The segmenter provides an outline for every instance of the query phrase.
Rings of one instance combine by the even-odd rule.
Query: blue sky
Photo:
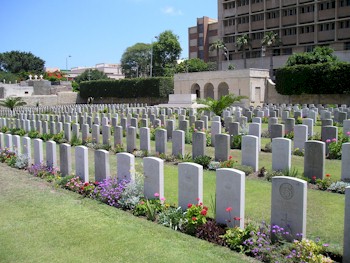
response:
[[[57,67],[65,69],[66,65],[66,58],[71,55],[68,61],[68,67],[85,66],[93,66],[98,63],[119,63],[122,55],[126,48],[139,42],[150,43],[157,35],[166,30],[172,30],[178,37],[183,50],[181,58],[188,58],[188,27],[196,25],[196,18],[206,16],[217,18],[217,0],[211,0],[69,0],[0,0],[0,53],[15,50],[30,52],[46,61],[45,67]]]

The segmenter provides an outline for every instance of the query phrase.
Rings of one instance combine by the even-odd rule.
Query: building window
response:
[[[203,33],[204,31],[204,25],[203,24],[199,24],[198,27],[198,31],[199,33]]]
[[[261,14],[253,15],[252,18],[252,22],[259,21],[265,20],[264,19],[264,14],[263,13]]]
[[[308,5],[310,6],[306,6],[300,7],[300,13],[307,13],[314,12],[314,5]]]
[[[226,36],[223,38],[225,44],[226,43],[234,43],[235,41],[234,40],[234,36]]]
[[[305,27],[300,27],[300,31],[299,29],[300,34],[305,34],[314,32],[314,26],[303,26]]]
[[[279,18],[279,11],[275,11],[273,12],[268,12],[267,15],[267,19],[274,19]]]
[[[320,3],[319,6],[319,10],[321,10],[334,9],[335,7],[335,1],[327,1],[329,2]]]
[[[293,8],[284,10],[283,11],[284,16],[291,16],[296,15],[296,8]]]
[[[236,8],[235,7],[235,2],[232,2],[228,3],[224,3],[223,5],[225,10],[230,9]]]
[[[231,18],[223,21],[224,23],[224,27],[229,27],[235,25],[235,21],[234,18]]]
[[[244,16],[246,17],[240,17],[237,19],[237,23],[240,24],[250,23],[249,22],[249,16]]]
[[[320,24],[319,27],[319,31],[327,31],[334,30],[335,26],[335,24],[333,23],[326,23],[324,24]]]
[[[344,45],[344,50],[350,50],[350,42],[345,42]]]
[[[203,46],[203,37],[199,37],[198,40],[198,46]]]
[[[341,0],[340,3],[340,7],[343,7],[350,6],[350,0]]]
[[[282,55],[291,55],[292,53],[292,48],[286,48],[282,49]]]
[[[304,52],[312,52],[314,48],[314,46],[312,45],[308,46],[305,46],[304,48]]]
[[[204,51],[203,50],[199,50],[198,55],[199,60],[200,59],[204,59]]]
[[[341,29],[346,28],[350,28],[350,20],[346,20],[348,21],[343,21],[339,22],[339,28]]]
[[[286,36],[292,35],[296,35],[296,28],[287,28],[289,29],[284,29],[283,31],[283,35]]]
[[[237,2],[237,6],[242,6],[249,5],[249,0],[238,0]]]

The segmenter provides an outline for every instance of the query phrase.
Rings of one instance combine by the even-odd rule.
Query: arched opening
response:
[[[200,88],[199,84],[196,83],[192,85],[191,90],[191,94],[195,94],[197,95],[197,99],[201,98],[200,97]]]
[[[218,98],[220,99],[222,96],[230,94],[229,93],[229,87],[227,83],[225,82],[223,82],[219,84],[218,89]]]
[[[204,98],[206,98],[210,97],[214,99],[214,88],[213,84],[209,83],[207,83],[204,87]]]

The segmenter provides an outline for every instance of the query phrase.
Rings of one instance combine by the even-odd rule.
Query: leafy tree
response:
[[[221,116],[223,112],[226,108],[231,106],[234,102],[239,101],[244,98],[248,98],[245,96],[236,96],[233,94],[229,94],[223,96],[219,99],[216,100],[210,97],[209,97],[205,99],[198,99],[197,101],[198,103],[206,105],[206,107],[198,109],[200,110],[198,111],[204,111],[204,110],[212,112],[218,116]]]
[[[150,69],[149,67],[151,59],[151,45],[143,43],[139,43],[127,48],[123,54],[121,60],[121,66],[124,74],[126,78],[139,77],[144,77],[149,75]]]
[[[11,51],[11,52],[0,53],[0,70],[9,72],[13,73],[28,72],[40,73],[44,71],[44,67],[45,61],[40,58],[35,56],[30,52]]]
[[[13,111],[15,107],[18,107],[26,105],[26,102],[23,101],[21,97],[9,97],[4,100],[6,101],[0,101],[0,106],[6,107],[10,109]]]
[[[153,43],[153,74],[151,75],[158,76],[166,76],[165,72],[169,72],[169,68],[173,69],[176,65],[179,58],[182,50],[181,46],[179,42],[179,37],[169,30],[167,30],[158,35],[157,42]]]
[[[295,53],[289,57],[286,63],[286,66],[302,65],[306,65],[324,63],[332,63],[339,62],[338,58],[333,54],[334,50],[328,47],[324,47],[316,46],[312,52]]]
[[[270,48],[270,77],[274,76],[273,75],[273,52],[272,47],[276,45],[280,45],[281,43],[281,41],[277,33],[276,33],[272,31],[268,31],[270,32],[266,32],[262,40],[262,45],[268,47],[266,48]]]
[[[175,69],[175,73],[197,72],[208,71],[210,67],[209,64],[198,58],[194,58],[192,59],[185,60],[180,63],[176,65]]]
[[[225,46],[224,42],[220,40],[215,40],[217,41],[213,42],[209,48],[210,51],[212,51],[216,50],[217,62],[217,70],[221,69],[220,68],[219,65],[220,67],[220,57],[219,52],[225,48]]]
[[[98,80],[104,79],[108,79],[108,76],[104,73],[96,69],[91,70],[87,69],[81,75],[77,76],[74,80],[79,84],[83,81]]]
[[[238,49],[242,49],[243,53],[244,64],[244,68],[246,68],[247,67],[246,62],[246,48],[250,46],[250,39],[248,35],[246,34],[241,35],[243,36],[238,37],[236,41],[236,46],[237,44]]]

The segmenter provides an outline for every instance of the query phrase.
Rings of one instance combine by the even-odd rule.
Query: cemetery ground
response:
[[[330,244],[330,249],[339,252],[342,250],[343,234],[344,206],[344,195],[337,194],[309,189],[308,192],[307,217],[307,237],[312,239],[321,238],[322,241]],[[271,204],[271,183],[253,176],[249,176],[246,181],[246,218],[258,223],[265,220],[269,224]],[[177,204],[178,175],[177,166],[172,163],[166,163],[164,172],[165,178],[165,196],[169,204]],[[213,199],[215,195],[215,172],[206,170],[204,172],[204,197],[203,203],[209,206],[209,216],[213,217]],[[340,180],[340,167],[341,161],[337,160],[326,160],[326,173],[330,173],[335,180]],[[260,152],[259,155],[259,168],[264,167],[271,170],[271,153]],[[302,174],[304,162],[303,157],[292,155],[292,169],[296,169]],[[93,180],[94,170],[94,149],[89,149],[89,168],[90,180]],[[112,176],[116,174],[116,156],[110,153],[110,167]],[[240,163],[241,157],[241,150],[231,150],[230,153],[234,160]],[[142,158],[136,158],[137,168],[138,172],[142,173]],[[206,155],[214,156],[214,147],[206,147]],[[167,153],[171,154],[171,142],[167,143]],[[261,143],[262,149],[269,140],[263,138]],[[151,140],[151,151],[154,155],[155,143]],[[186,153],[190,153],[192,145],[186,145]],[[73,170],[74,172],[74,155],[72,150]],[[88,203],[91,201],[84,201],[79,197],[80,202]],[[124,145],[126,145],[125,136],[124,139]],[[136,144],[139,145],[139,139]],[[316,126],[316,132],[318,127]]]
[[[83,198],[78,194],[55,187],[41,179],[31,176],[27,172],[8,167],[5,163],[0,165],[0,262],[140,262],[256,262],[255,260],[234,252],[227,248],[214,245],[210,243],[133,216],[127,212],[106,205],[88,198]]]

